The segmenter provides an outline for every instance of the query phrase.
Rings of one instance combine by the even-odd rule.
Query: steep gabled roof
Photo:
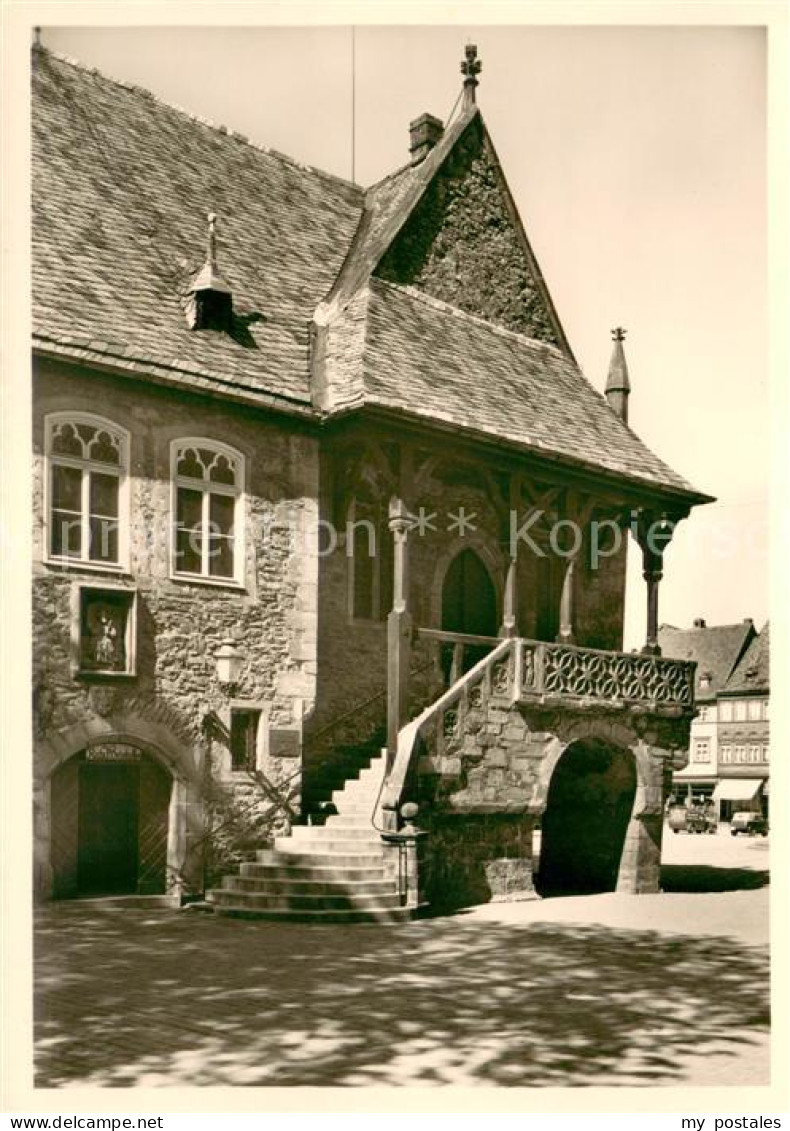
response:
[[[34,56],[33,183],[34,341],[39,351],[240,400],[322,418],[368,406],[392,410],[430,425],[444,425],[610,475],[695,502],[707,500],[648,450],[586,381],[573,360],[476,105],[465,109],[422,163],[402,170],[364,192],[358,186],[303,165],[164,104],[145,92],[36,49]],[[449,304],[427,297],[447,284],[438,270],[419,291],[374,276],[387,255],[415,236],[403,233],[431,210],[438,179],[451,169],[458,208],[464,205],[461,179],[476,162],[480,179],[497,200],[499,234],[506,226],[508,262],[518,266],[510,310],[474,318],[461,295]],[[207,213],[218,214],[218,267],[233,292],[233,332],[189,329],[185,313],[189,289],[204,260]],[[475,239],[468,240],[463,268],[474,288]],[[502,329],[514,313],[519,325],[535,326],[534,335]],[[499,272],[504,288],[513,282],[507,265]],[[485,288],[477,288],[476,301],[485,304]]]
[[[322,364],[326,379],[324,407],[330,414],[366,405],[382,407],[446,424],[590,469],[599,469],[651,487],[692,494],[693,488],[652,453],[612,411],[603,397],[587,382],[574,362],[557,348],[494,326],[412,289],[401,288],[375,278],[357,292],[342,314],[329,325]]]
[[[697,661],[695,697],[700,701],[713,700],[723,690],[739,662],[756,638],[753,623],[749,621],[730,625],[704,626],[686,630],[664,625],[659,630],[658,643],[664,656],[675,659]]]
[[[762,630],[752,641],[723,689],[725,694],[768,693],[770,689],[770,648],[769,623],[766,623]]]
[[[160,102],[141,89],[119,83],[41,50],[33,51],[33,262],[34,332],[38,346],[86,360],[110,362],[196,386],[247,392],[271,402],[311,404],[309,373],[310,325],[314,310],[336,278],[361,216],[364,193],[359,187],[266,150]],[[206,215],[218,213],[218,265],[232,288],[236,317],[233,335],[188,329],[184,311],[185,292],[205,259]]]

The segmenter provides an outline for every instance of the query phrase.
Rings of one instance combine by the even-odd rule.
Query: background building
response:
[[[698,714],[691,727],[688,765],[673,774],[673,792],[678,802],[689,804],[710,799],[717,803],[720,820],[728,820],[737,809],[766,808],[768,791],[769,739],[768,732],[769,665],[769,642],[768,625],[758,635],[750,618],[736,625],[708,626],[700,618],[689,631],[665,625],[661,627],[659,638],[663,654],[696,662],[695,692]]]

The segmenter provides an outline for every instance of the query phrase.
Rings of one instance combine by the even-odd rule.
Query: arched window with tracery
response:
[[[171,447],[173,498],[173,527],[171,572],[173,576],[242,585],[243,581],[243,534],[242,507],[244,472],[244,456],[224,444],[204,439],[190,438],[174,441]]]
[[[57,413],[47,416],[45,424],[45,450],[47,463],[46,498],[46,558],[59,564],[78,564],[118,570],[126,563],[128,540],[128,495],[129,433],[117,424],[93,414],[81,413]]]

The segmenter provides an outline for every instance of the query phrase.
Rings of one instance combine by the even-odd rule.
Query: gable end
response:
[[[416,288],[444,302],[530,338],[546,342],[569,352],[567,342],[520,224],[494,152],[480,118],[476,114],[424,191],[422,198],[378,264],[375,275],[389,282]]]

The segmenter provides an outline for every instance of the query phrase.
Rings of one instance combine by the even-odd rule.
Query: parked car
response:
[[[762,814],[752,811],[739,811],[732,815],[730,830],[732,837],[744,832],[748,835],[755,835],[768,836],[768,821]]]
[[[702,807],[673,806],[669,809],[668,818],[668,823],[674,834],[683,831],[699,834],[705,833],[714,834],[718,828],[714,809],[707,810]]]

